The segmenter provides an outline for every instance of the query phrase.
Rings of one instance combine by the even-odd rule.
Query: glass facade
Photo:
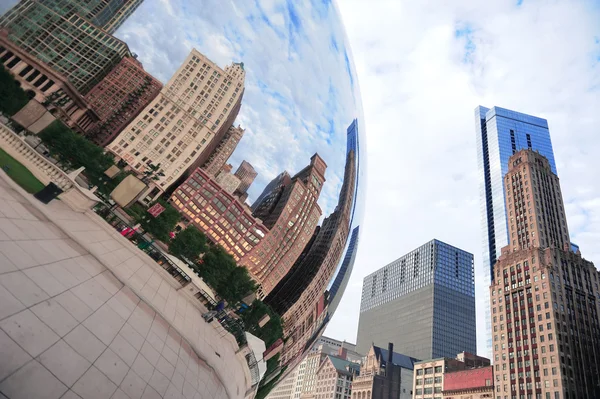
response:
[[[475,298],[473,258],[472,254],[437,240],[432,240],[366,277],[363,282],[363,286],[357,344],[360,352],[363,344],[368,346],[372,341],[377,345],[383,345],[383,341],[392,342],[401,353],[423,359],[447,356],[453,357],[458,353],[464,351],[474,353],[476,349]],[[386,318],[372,315],[394,314],[396,320],[391,321]],[[405,306],[409,301],[411,306]]]
[[[19,3],[0,18],[0,27],[8,29],[9,39],[22,49],[42,61],[67,78],[77,89],[80,93],[85,95],[97,84],[120,62],[123,57],[131,55],[128,46],[123,42],[108,34],[77,14],[60,14],[56,3],[48,1],[48,5],[30,0],[26,0]]]
[[[478,302],[478,308],[477,312],[480,318],[485,318],[485,324],[486,334],[483,342],[485,353],[479,354],[490,357],[492,346],[489,293],[488,288],[491,283],[493,274],[492,269],[500,253],[501,248],[508,245],[508,229],[505,205],[505,196],[503,178],[508,171],[508,160],[513,154],[522,149],[529,148],[539,152],[547,158],[553,172],[557,173],[547,120],[541,118],[497,107],[487,108],[479,105],[475,110],[475,120],[477,139],[478,172],[480,179],[480,190],[483,252],[482,261],[477,264],[477,277],[483,279],[483,293],[478,293],[483,300]]]
[[[93,23],[95,25],[102,28],[107,32],[111,34],[129,17],[142,2],[144,0],[36,0],[40,3],[68,18],[73,14],[77,14]]]

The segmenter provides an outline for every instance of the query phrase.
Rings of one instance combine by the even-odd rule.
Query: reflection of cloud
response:
[[[232,163],[237,164],[244,158],[254,165],[259,174],[249,193],[251,199],[255,198],[269,181],[284,169],[293,174],[309,163],[309,157],[318,152],[328,164],[326,176],[327,181],[319,202],[325,214],[329,214],[336,204],[344,169],[346,139],[345,128],[357,116],[353,83],[342,27],[329,1],[308,2],[261,0],[239,2],[203,1],[201,7],[191,0],[146,0],[116,34],[126,41],[149,71],[165,82],[184,59],[191,47],[195,47],[222,67],[233,61],[243,61],[247,72],[246,90],[237,122],[247,129],[245,135],[232,158]],[[337,50],[332,52],[332,42]]]
[[[600,190],[597,173],[600,168],[598,131],[600,102],[600,45],[594,38],[600,38],[600,10],[589,2],[524,1],[517,7],[517,0],[503,2],[464,0],[445,2],[427,0],[410,2],[345,0],[340,5],[358,71],[368,131],[368,198],[355,267],[345,295],[325,334],[340,339],[356,340],[362,278],[434,237],[473,253],[477,264],[481,261],[482,243],[473,109],[479,104],[496,105],[548,118],[560,176],[572,240],[579,244],[585,257],[600,265]],[[477,295],[487,289],[476,275]],[[478,316],[478,326],[483,327],[484,318]]]

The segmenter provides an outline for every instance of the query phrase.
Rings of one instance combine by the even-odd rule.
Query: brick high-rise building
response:
[[[236,261],[240,261],[243,257],[261,242],[268,233],[268,229],[252,216],[249,211],[232,195],[200,168],[198,168],[175,190],[170,199],[173,206],[181,212],[186,224],[192,223],[212,241],[222,246]]]
[[[257,175],[257,173],[252,165],[244,159],[238,168],[235,173],[235,176],[239,178],[241,182],[237,190],[238,195],[245,194],[250,186],[253,182]]]
[[[327,323],[338,300],[332,297],[343,287],[352,255],[348,256],[348,261],[340,264],[349,236],[354,203],[355,189],[358,177],[357,143],[357,130],[354,122],[348,130],[347,140],[356,144],[347,148],[343,180],[336,208],[323,222],[315,233],[292,269],[273,291],[266,301],[283,313],[285,344],[281,357],[283,363],[291,367],[301,360],[303,354]],[[355,226],[349,248],[356,244],[358,230]],[[269,195],[262,195],[264,204],[269,202]],[[274,188],[282,179],[275,178]],[[258,205],[254,214],[264,208]],[[337,269],[338,274],[333,278]]]
[[[326,313],[326,308],[318,304],[328,305],[328,297],[325,293],[327,287],[330,282],[342,256],[349,233],[349,221],[351,213],[352,198],[356,170],[354,166],[355,161],[354,152],[350,151],[347,158],[343,183],[339,196],[338,204],[334,211],[324,220],[318,232],[311,240],[293,268],[277,286],[265,301],[275,308],[283,315],[284,325],[284,334],[287,338],[282,357],[282,361],[287,362],[302,353],[304,347],[319,325]]]
[[[292,178],[290,184],[285,187],[275,205],[262,221],[266,227],[270,229],[270,233],[251,251],[239,263],[246,266],[254,279],[260,283],[259,295],[267,295],[288,272],[312,236],[321,215],[321,210],[317,202],[325,179],[324,175],[327,165],[319,155],[315,154],[311,158],[310,164]]]
[[[22,0],[0,18],[0,27],[6,28],[9,40],[28,53],[49,65],[57,72],[67,78],[81,94],[85,95],[97,84],[120,62],[123,57],[131,55],[129,49],[126,44],[95,25],[83,16],[77,13],[77,8],[64,7],[61,1],[39,0]]]
[[[146,106],[151,101],[157,96],[162,87],[162,83],[144,70],[142,64],[136,59],[132,57],[125,57],[111,72],[87,94],[85,98],[89,105],[96,113],[100,119],[97,127],[90,137],[94,142],[103,147],[109,144]]]
[[[321,214],[317,201],[324,179],[326,164],[316,153],[311,159],[311,163],[294,177],[272,212],[274,223],[268,227],[259,219],[247,213],[251,210],[229,193],[203,170],[199,168],[181,185],[176,189],[171,197],[171,202],[182,212],[188,223],[192,222],[213,241],[223,246],[241,266],[247,267],[252,277],[260,285],[259,296],[266,295],[289,270],[307,244],[315,229]]]
[[[154,100],[123,130],[107,148],[124,161],[135,171],[141,174],[148,169],[150,164],[160,165],[160,171],[164,174],[156,183],[156,192],[164,191],[171,185],[187,175],[187,170],[192,171],[206,162],[232,124],[239,111],[244,89],[245,72],[242,63],[234,63],[222,69],[196,50],[194,48],[180,67]]]
[[[546,157],[531,150],[521,150],[510,158],[504,180],[509,238],[509,245],[502,248],[501,255],[494,267],[494,279],[490,288],[496,397],[505,398],[523,397],[571,399],[600,397],[599,375],[600,371],[600,291],[598,287],[600,276],[593,264],[572,251],[559,181]]]
[[[507,171],[509,157],[519,150],[529,148],[537,151],[547,157],[554,172],[556,173],[552,143],[547,120],[534,116],[498,107],[487,108],[479,105],[475,110],[475,119],[478,167],[481,207],[480,206],[483,249],[481,260],[475,265],[476,274],[484,283],[486,287],[493,281],[492,270],[502,247],[508,244],[507,217],[504,201],[506,194],[503,189],[503,179]],[[485,329],[485,339],[478,343],[485,348],[485,356],[492,357],[492,337],[490,329],[489,292],[485,288],[483,292],[476,292],[479,299],[476,304],[479,321],[484,323],[478,326],[479,338],[483,337],[479,329]]]
[[[237,127],[231,126],[225,134],[223,138],[204,165],[202,167],[208,175],[215,177],[220,173],[237,146],[246,131],[239,126]]]

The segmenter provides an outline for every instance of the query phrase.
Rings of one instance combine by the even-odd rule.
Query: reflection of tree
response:
[[[20,109],[26,105],[29,100],[27,93],[22,89],[19,83],[7,69],[0,63],[0,112],[11,116],[17,113]]]
[[[255,300],[250,308],[242,313],[241,312],[241,317],[244,322],[247,331],[255,335],[264,341],[267,348],[274,344],[277,340],[283,336],[283,330],[282,321],[279,315],[272,310],[268,305],[259,300]],[[266,314],[270,317],[269,321],[261,328],[258,323]]]
[[[175,226],[179,221],[181,217],[180,213],[172,206],[161,199],[157,200],[165,209],[158,217],[152,217],[143,206],[136,202],[126,209],[126,212],[133,217],[136,222],[141,224],[142,228],[147,232],[151,234],[156,238],[167,243],[170,239],[169,234],[174,230]]]
[[[156,181],[165,176],[163,172],[160,169],[160,163],[159,163],[155,165],[153,164],[149,164],[148,163],[147,168],[143,173],[142,182],[143,182],[149,185],[150,181]]]
[[[102,181],[105,177],[104,173],[114,162],[112,155],[105,153],[102,148],[97,146],[82,136],[74,132],[60,121],[56,120],[40,132],[39,137],[49,150],[51,155],[57,159],[64,166],[69,169],[76,169],[80,167],[85,167],[85,174],[95,186],[103,186]]]
[[[203,256],[202,261],[196,269],[199,275],[212,287],[217,291],[218,295],[231,304],[235,304],[239,302],[248,294],[256,291],[256,284],[250,277],[246,268],[238,266],[232,256],[225,251],[220,245],[212,245],[207,253]]]
[[[188,226],[186,229],[178,233],[171,241],[169,245],[169,252],[178,257],[186,259],[190,261],[196,261],[202,253],[206,252],[207,248],[207,243],[205,235],[193,226]]]
[[[55,91],[45,97],[45,99],[42,103],[45,107],[49,108],[53,106],[59,108],[61,108],[66,105],[69,101],[68,97],[62,93],[58,91]]]

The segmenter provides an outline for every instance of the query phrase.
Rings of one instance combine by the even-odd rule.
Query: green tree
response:
[[[39,136],[50,152],[60,163],[66,167],[74,169],[81,167],[85,167],[84,173],[93,185],[103,188],[108,178],[104,173],[114,162],[112,155],[105,153],[103,149],[80,135],[75,133],[60,121],[56,120],[40,132]]]
[[[0,64],[0,112],[10,116],[16,114],[19,110],[25,106],[30,99],[30,96],[21,88],[19,83],[13,76],[4,66]]]
[[[255,300],[250,308],[241,314],[241,316],[247,330],[248,331],[265,341],[267,348],[278,340],[278,339],[283,337],[283,327],[281,317],[266,304],[259,300]],[[269,315],[270,320],[261,328],[258,323],[264,315]]]
[[[212,245],[204,255],[197,269],[198,273],[211,287],[215,288],[218,293],[218,288],[222,283],[226,283],[228,278],[231,273],[237,266],[233,257],[229,254],[219,245]]]
[[[239,302],[250,293],[256,291],[256,285],[249,275],[247,269],[243,267],[237,266],[215,287],[219,296],[226,300],[230,304],[235,304]]]
[[[169,233],[173,231],[176,225],[179,221],[181,217],[180,213],[173,207],[165,201],[159,198],[158,202],[166,208],[159,216],[155,218],[147,212],[147,210],[137,203],[132,207],[135,211],[128,213],[139,223],[145,231],[151,234],[157,239],[166,242],[170,241],[170,237]]]
[[[193,226],[188,226],[186,229],[178,233],[171,241],[169,245],[169,252],[178,257],[183,257],[192,262],[197,260],[201,253],[205,253],[207,250],[206,239],[205,235]]]

